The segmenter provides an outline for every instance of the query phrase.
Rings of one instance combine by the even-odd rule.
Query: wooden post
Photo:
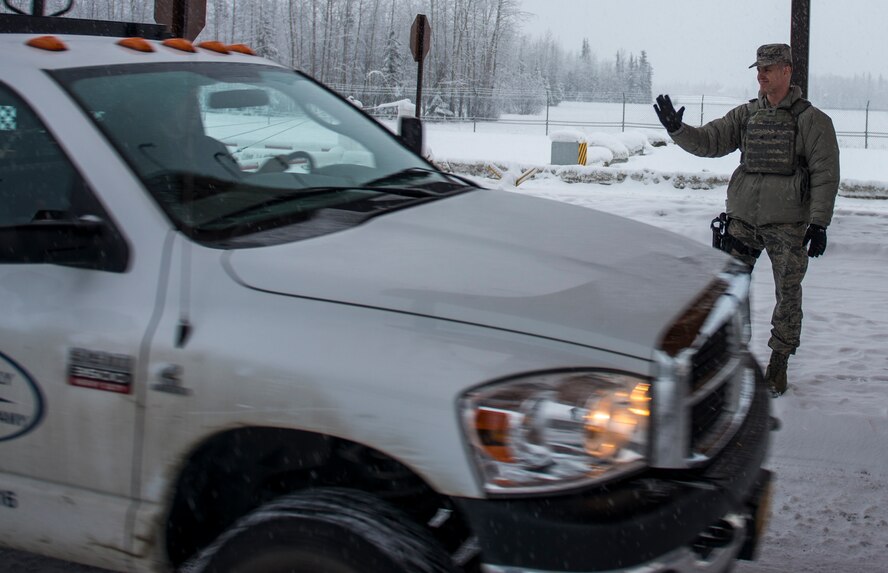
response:
[[[808,92],[810,31],[810,0],[792,0],[791,9],[791,43],[793,63],[793,72],[792,83],[800,87],[802,91],[802,96],[807,98]]]
[[[431,47],[431,28],[427,17],[423,14],[418,14],[411,28],[410,41],[410,46],[414,59],[418,63],[417,74],[416,109],[415,118],[421,118],[422,106],[423,62]]]

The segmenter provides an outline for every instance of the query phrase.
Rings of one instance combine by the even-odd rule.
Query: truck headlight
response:
[[[648,380],[624,373],[573,370],[524,376],[478,388],[465,395],[462,404],[463,423],[486,489],[490,493],[521,493],[551,491],[607,479],[643,466],[647,457],[650,411],[650,384]]]

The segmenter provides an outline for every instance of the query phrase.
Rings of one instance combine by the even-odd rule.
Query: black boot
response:
[[[769,388],[772,397],[776,398],[784,394],[787,389],[787,371],[788,355],[773,351],[765,374],[765,378]]]

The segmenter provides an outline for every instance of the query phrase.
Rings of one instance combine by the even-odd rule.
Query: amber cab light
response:
[[[228,54],[230,51],[228,47],[224,43],[217,41],[204,41],[197,45],[200,48],[224,54]]]
[[[155,51],[151,43],[143,38],[133,37],[118,40],[117,45],[138,51],[147,53]]]
[[[186,52],[195,53],[196,50],[191,42],[183,38],[172,38],[163,41],[162,43],[163,45],[177,50]]]
[[[232,52],[235,52],[248,55],[256,55],[254,51],[250,47],[245,44],[233,44],[227,46],[227,49]]]
[[[68,49],[66,44],[56,37],[54,36],[41,36],[39,37],[33,38],[27,41],[26,45],[36,48],[49,51],[65,51]]]

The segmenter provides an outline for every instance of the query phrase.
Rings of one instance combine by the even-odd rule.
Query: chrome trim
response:
[[[692,393],[689,399],[689,405],[693,407],[703,400],[716,389],[726,382],[735,374],[741,363],[741,356],[732,356],[722,370],[721,370],[708,381],[703,386]]]
[[[713,550],[706,559],[701,558],[691,547],[682,547],[657,558],[644,564],[631,567],[597,572],[598,573],[724,573],[737,557],[745,541],[746,533],[746,517],[736,513],[730,513],[722,519],[731,526],[733,535],[730,542],[723,547]],[[587,572],[545,571],[541,570],[490,564],[482,564],[481,568],[484,573],[593,573]]]
[[[689,414],[686,396],[690,385],[690,375],[691,365],[686,352],[674,358],[661,351],[656,351],[654,357],[657,368],[654,381],[651,387],[651,466],[663,468],[685,468],[688,454],[687,446],[690,442],[691,419]]]

